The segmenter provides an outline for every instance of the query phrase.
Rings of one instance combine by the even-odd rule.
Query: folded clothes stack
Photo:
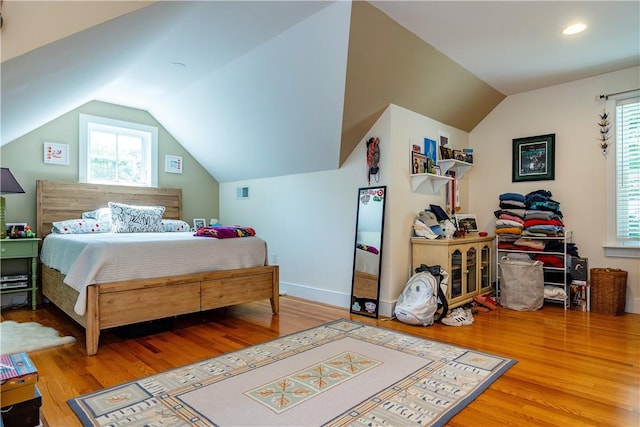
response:
[[[554,237],[563,237],[565,233],[565,227],[560,209],[560,203],[552,199],[552,193],[546,190],[537,190],[525,195],[514,193],[504,193],[499,196],[500,204],[500,209],[494,212],[497,219],[495,233],[499,235],[498,244],[499,249],[519,250],[529,252],[532,259],[542,261],[546,267],[554,267],[561,268],[565,265],[563,257],[544,253],[549,252],[564,253],[564,242],[559,240],[544,240],[539,238]],[[567,254],[578,257],[578,251],[576,245],[572,243],[567,243]]]
[[[524,228],[526,209],[526,199],[524,195],[516,193],[504,193],[499,196],[499,202],[500,209],[493,212],[497,219],[495,233],[503,236],[504,240],[515,240],[521,235]]]

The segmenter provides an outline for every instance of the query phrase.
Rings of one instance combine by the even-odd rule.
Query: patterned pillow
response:
[[[165,206],[136,206],[118,203],[110,202],[108,204],[111,211],[112,222],[111,227],[112,232],[120,233],[143,232],[163,232],[162,221],[162,216],[165,210]]]
[[[166,232],[189,232],[191,228],[189,224],[181,220],[162,219],[162,223],[163,231]]]
[[[53,222],[52,233],[65,234],[75,234],[98,233],[110,232],[111,224],[92,219],[73,219],[57,222]]]
[[[106,222],[111,223],[111,210],[107,206],[103,208],[99,208],[92,211],[82,213],[82,219],[94,219],[98,220],[102,222]]]

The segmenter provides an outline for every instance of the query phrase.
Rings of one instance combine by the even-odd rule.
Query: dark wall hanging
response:
[[[544,135],[522,138],[513,139],[513,143],[512,154],[513,158],[512,165],[512,182],[538,181],[545,180],[554,180],[555,176],[555,134]]]

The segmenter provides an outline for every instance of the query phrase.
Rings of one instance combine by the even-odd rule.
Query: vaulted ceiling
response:
[[[639,64],[638,2],[486,2],[204,1],[118,2],[32,2],[4,1],[2,49],[2,145],[12,141],[39,126],[89,101],[98,100],[147,110],[220,182],[293,174],[338,168],[387,106],[393,103],[470,132],[506,95]],[[612,23],[604,40],[625,48],[602,48],[599,39],[590,39],[591,52],[575,41],[573,51],[545,33],[578,12],[591,19],[605,20],[592,14],[599,11]],[[30,35],[50,34],[50,38],[31,40],[31,48],[15,48]],[[493,18],[517,33],[510,37],[497,29]],[[549,54],[575,51],[580,53],[549,58]],[[486,64],[500,60],[498,73]]]

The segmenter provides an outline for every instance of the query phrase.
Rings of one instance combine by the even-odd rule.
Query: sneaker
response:
[[[465,317],[473,323],[474,321],[473,312],[472,314],[472,309],[468,308],[464,308]]]
[[[450,314],[446,317],[441,320],[442,323],[449,326],[465,326],[473,324],[473,317],[471,313],[467,313],[464,309],[460,308],[455,308],[457,309],[452,310]]]

